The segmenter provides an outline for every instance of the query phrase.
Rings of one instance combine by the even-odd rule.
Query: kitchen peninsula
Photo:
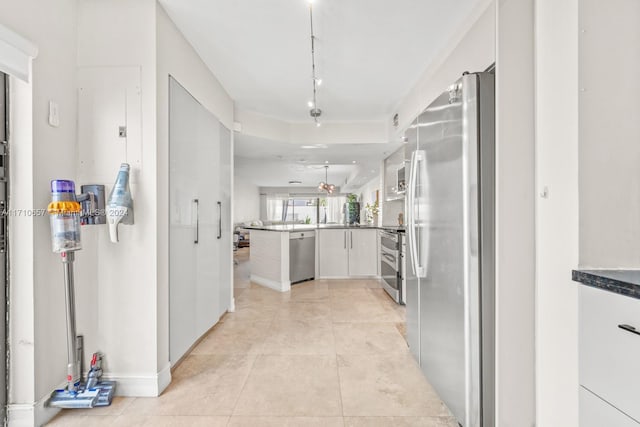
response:
[[[314,253],[313,258],[315,279],[334,279],[379,277],[379,246],[378,230],[391,227],[362,226],[348,226],[337,224],[326,224],[316,225],[296,224],[289,225],[253,226],[244,228],[250,230],[251,243],[250,258],[251,280],[256,283],[283,292],[290,291],[292,281],[291,272],[295,270],[300,262],[307,262],[297,259],[301,252],[294,240],[314,238]]]

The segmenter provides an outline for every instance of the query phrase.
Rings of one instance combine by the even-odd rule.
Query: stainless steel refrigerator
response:
[[[413,123],[406,132],[411,156],[406,204],[409,262],[411,266],[407,270],[407,336],[410,348],[427,378],[463,427],[494,426],[494,209],[495,160],[494,139],[494,75],[489,73],[473,73],[464,75],[436,99]]]

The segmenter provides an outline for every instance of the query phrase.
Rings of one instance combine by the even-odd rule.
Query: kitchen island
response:
[[[322,224],[318,225],[296,224],[294,225],[279,225],[243,227],[249,230],[251,243],[250,256],[251,281],[284,293],[291,289],[290,240],[293,233],[299,233],[292,237],[296,237],[306,232],[315,234],[315,279],[333,279],[379,277],[378,242],[378,229],[399,229],[395,227],[359,226],[348,226],[337,224]]]

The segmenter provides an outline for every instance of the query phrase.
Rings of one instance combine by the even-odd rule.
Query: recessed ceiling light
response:
[[[326,159],[325,164],[328,164],[330,162],[327,160]]]
[[[301,185],[302,183],[301,181],[295,180],[291,180],[287,182],[291,185]]]
[[[355,164],[356,162],[356,160],[353,160],[352,163]]]

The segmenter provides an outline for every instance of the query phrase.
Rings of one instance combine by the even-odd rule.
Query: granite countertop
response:
[[[593,287],[616,293],[638,299],[640,299],[640,270],[572,270],[572,281],[580,282],[584,285]]]
[[[342,224],[288,224],[284,225],[253,226],[245,226],[241,228],[252,230],[275,231],[283,232],[298,231],[309,231],[321,229],[382,229],[400,232],[404,232],[404,227],[398,226],[380,226],[358,225],[354,225],[350,226]]]

